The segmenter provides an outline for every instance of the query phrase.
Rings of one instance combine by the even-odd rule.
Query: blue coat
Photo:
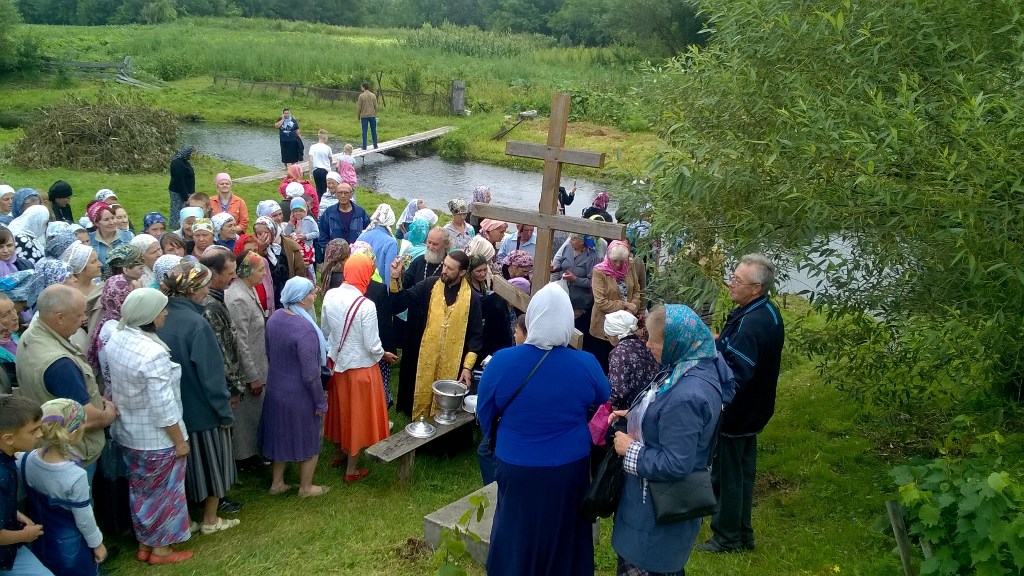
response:
[[[346,227],[343,223],[338,205],[334,205],[321,212],[319,220],[319,236],[315,242],[317,260],[321,262],[327,243],[331,240],[337,238],[346,240],[350,244],[356,241],[361,233],[369,224],[370,220],[365,210],[353,202],[353,216],[350,227]]]
[[[647,571],[673,573],[683,569],[697,538],[702,520],[698,519],[656,526],[652,499],[648,491],[644,502],[642,477],[654,481],[673,481],[707,466],[714,431],[722,410],[722,390],[714,360],[702,360],[669,390],[657,396],[650,404],[642,423],[644,446],[639,452],[637,464],[638,477],[626,472],[620,503],[614,519],[612,546],[617,553],[632,564]]]
[[[390,278],[390,267],[392,263],[398,255],[398,244],[394,237],[384,227],[378,226],[374,228],[364,231],[358,236],[358,240],[362,240],[370,244],[375,256],[377,269],[382,279],[386,278]]]

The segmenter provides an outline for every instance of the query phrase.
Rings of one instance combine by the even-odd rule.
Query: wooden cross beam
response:
[[[604,166],[605,153],[564,148],[569,116],[570,98],[568,94],[555,92],[552,97],[551,113],[546,145],[514,141],[507,142],[506,155],[544,160],[544,166],[541,195],[537,212],[484,204],[473,206],[474,216],[494,219],[517,224],[528,224],[536,227],[537,241],[535,253],[535,272],[532,277],[531,290],[534,295],[550,281],[550,258],[555,230],[608,238],[625,239],[625,226],[559,215],[557,209],[562,164],[569,164],[600,168]],[[525,311],[530,301],[530,296],[515,288],[501,278],[494,278],[492,288],[504,299],[521,311]],[[583,335],[575,329],[572,344],[577,349],[581,348]]]

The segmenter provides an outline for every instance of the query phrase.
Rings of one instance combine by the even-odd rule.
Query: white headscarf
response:
[[[418,199],[413,199],[404,210],[398,221],[398,225],[409,223],[416,217],[420,200]]]
[[[417,211],[414,216],[414,219],[419,218],[426,220],[431,227],[437,224],[438,218],[437,214],[432,210],[428,208],[424,208]]]
[[[638,326],[638,322],[636,317],[628,311],[622,310],[606,314],[604,322],[604,329],[606,334],[611,337],[622,338],[635,332]]]
[[[153,235],[142,233],[133,237],[133,239],[129,242],[143,253],[145,253],[151,245],[159,242]]]
[[[271,217],[275,213],[283,210],[278,202],[273,200],[263,200],[258,203],[256,211],[257,213],[257,217]]]
[[[39,253],[44,253],[46,245],[46,231],[50,216],[49,209],[41,205],[32,205],[19,216],[12,221],[8,226],[12,234],[16,236],[21,234],[29,237]]]
[[[381,203],[376,209],[370,218],[371,222],[370,229],[380,226],[384,227],[390,232],[396,221],[395,215],[393,209],[387,203]]]
[[[526,317],[527,331],[527,338],[525,343],[544,350],[549,350],[557,346],[568,346],[572,338],[574,327],[574,316],[572,304],[566,291],[556,284],[548,284],[534,295],[529,304]]]
[[[64,252],[61,257],[63,261],[71,266],[74,274],[78,274],[83,271],[94,251],[91,246],[75,241]]]
[[[305,190],[302,184],[298,182],[291,182],[286,186],[285,190],[286,196],[290,198],[301,197],[303,196]]]

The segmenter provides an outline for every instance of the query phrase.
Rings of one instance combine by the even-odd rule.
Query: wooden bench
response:
[[[430,423],[436,427],[436,434],[429,438],[416,438],[411,436],[403,429],[368,448],[365,452],[378,461],[386,462],[399,461],[398,474],[399,482],[408,483],[411,479],[415,463],[415,453],[418,448],[461,427],[474,422],[475,415],[460,409],[457,413],[455,423],[448,425],[440,425],[430,419]]]

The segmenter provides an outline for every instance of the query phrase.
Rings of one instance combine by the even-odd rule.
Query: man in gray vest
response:
[[[105,444],[104,429],[112,424],[117,415],[116,405],[101,396],[94,374],[82,351],[69,341],[86,320],[84,295],[79,291],[64,284],[48,286],[40,295],[37,301],[38,317],[25,332],[18,345],[16,369],[21,395],[40,405],[52,399],[61,398],[72,399],[83,406],[87,415],[84,439],[78,449],[83,459],[82,465],[86,470],[91,484],[96,467],[96,462]]]

